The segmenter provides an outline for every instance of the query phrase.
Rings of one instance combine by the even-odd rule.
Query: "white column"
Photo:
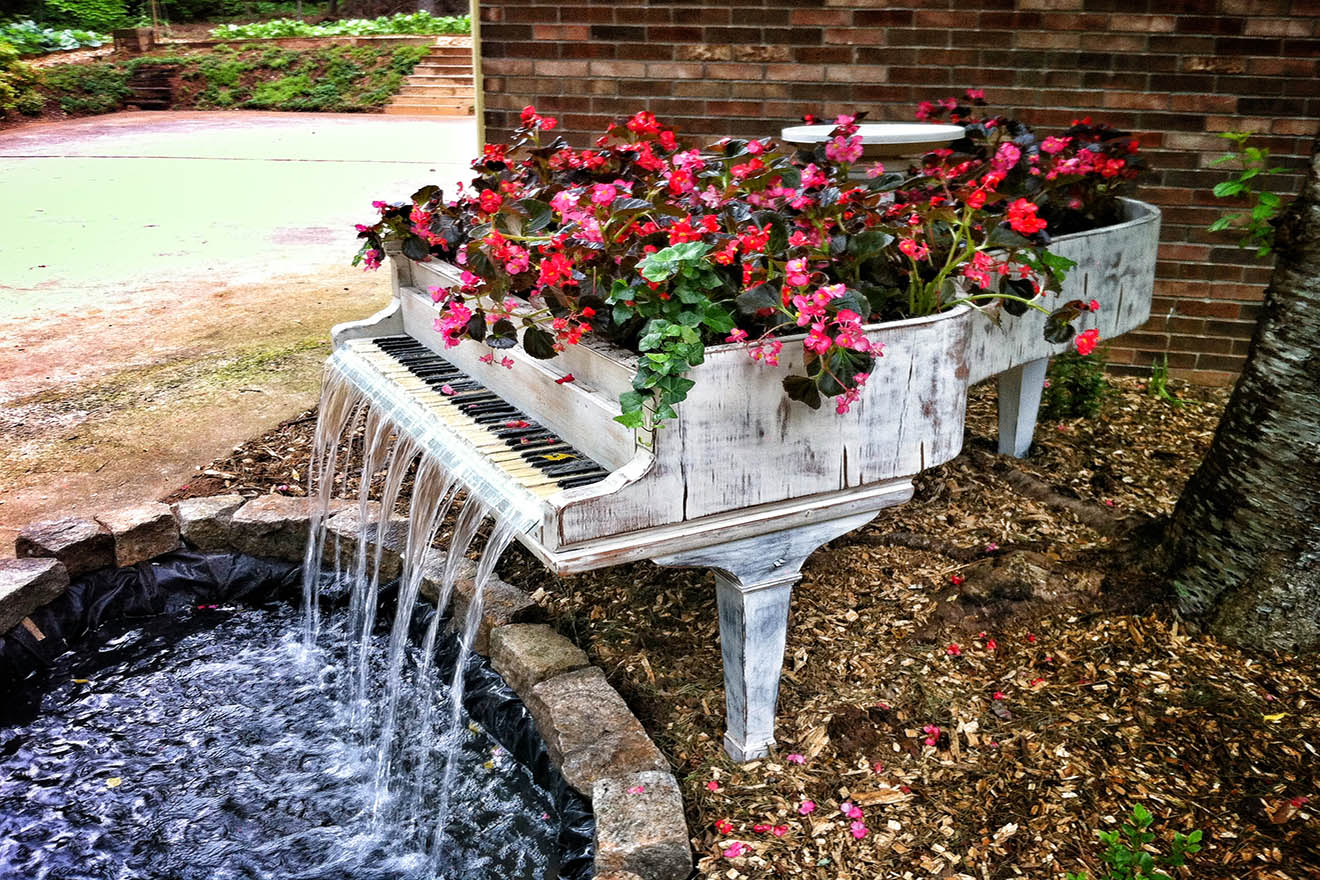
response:
[[[1042,358],[1017,366],[998,375],[998,401],[999,453],[1019,458],[1026,457],[1033,439],[1049,358]]]

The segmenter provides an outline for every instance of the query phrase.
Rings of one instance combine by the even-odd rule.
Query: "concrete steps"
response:
[[[449,46],[434,46],[406,80],[403,86],[384,110],[385,114],[412,115],[465,116],[474,114],[475,100],[475,85],[473,79],[472,55],[470,48]]]

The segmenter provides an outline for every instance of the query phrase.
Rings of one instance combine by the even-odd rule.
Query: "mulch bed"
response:
[[[735,766],[722,753],[723,700],[712,575],[636,564],[559,580],[516,546],[501,560],[499,575],[533,593],[555,625],[583,646],[626,698],[673,763],[681,780],[701,876],[729,878],[1057,878],[1075,870],[1105,877],[1096,830],[1113,830],[1135,802],[1152,810],[1162,849],[1174,831],[1204,830],[1204,847],[1181,876],[1291,880],[1320,877],[1320,823],[1312,809],[1320,784],[1320,664],[1315,657],[1249,656],[1189,629],[1171,613],[1158,580],[1143,570],[1156,529],[1209,444],[1227,392],[1181,387],[1190,404],[1179,408],[1150,398],[1136,380],[1116,379],[1117,392],[1096,419],[1041,424],[1031,458],[1017,463],[994,455],[994,391],[985,385],[972,393],[964,455],[920,477],[916,498],[814,554],[795,594],[779,711],[779,750],[768,759]],[[173,498],[227,491],[303,493],[314,416],[308,412],[206,467]],[[860,807],[866,836],[856,837],[843,804]]]

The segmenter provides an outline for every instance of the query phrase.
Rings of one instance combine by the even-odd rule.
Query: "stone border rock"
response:
[[[682,880],[692,873],[692,856],[679,786],[666,760],[622,699],[580,648],[538,620],[541,610],[526,594],[495,577],[486,584],[483,613],[474,645],[527,706],[553,760],[570,785],[593,802],[597,877],[621,880]],[[30,524],[21,530],[15,543],[16,559],[0,559],[0,636],[19,625],[42,639],[30,615],[62,594],[73,577],[102,567],[132,565],[178,549],[183,541],[203,552],[237,551],[303,564],[311,512],[309,499],[272,495],[250,498],[232,494],[182,500],[170,506],[154,502],[111,511],[91,519],[76,517]],[[357,536],[364,532],[357,505],[337,502],[332,508],[322,563],[350,567]],[[370,519],[379,516],[379,506],[369,509],[365,533],[369,553],[380,556],[382,577],[395,578],[401,569],[406,523],[395,517],[383,530]],[[463,559],[452,598],[455,621],[465,618],[475,594],[474,568]],[[422,593],[434,603],[441,588],[446,555],[431,550],[423,563]]]

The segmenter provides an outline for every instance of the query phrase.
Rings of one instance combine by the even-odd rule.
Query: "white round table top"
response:
[[[964,129],[960,126],[952,125],[913,123],[862,123],[857,126],[864,145],[907,145],[916,146],[948,143],[964,136]],[[803,125],[784,128],[781,133],[782,140],[800,144],[825,142],[829,140],[830,133],[836,126],[832,124]]]

